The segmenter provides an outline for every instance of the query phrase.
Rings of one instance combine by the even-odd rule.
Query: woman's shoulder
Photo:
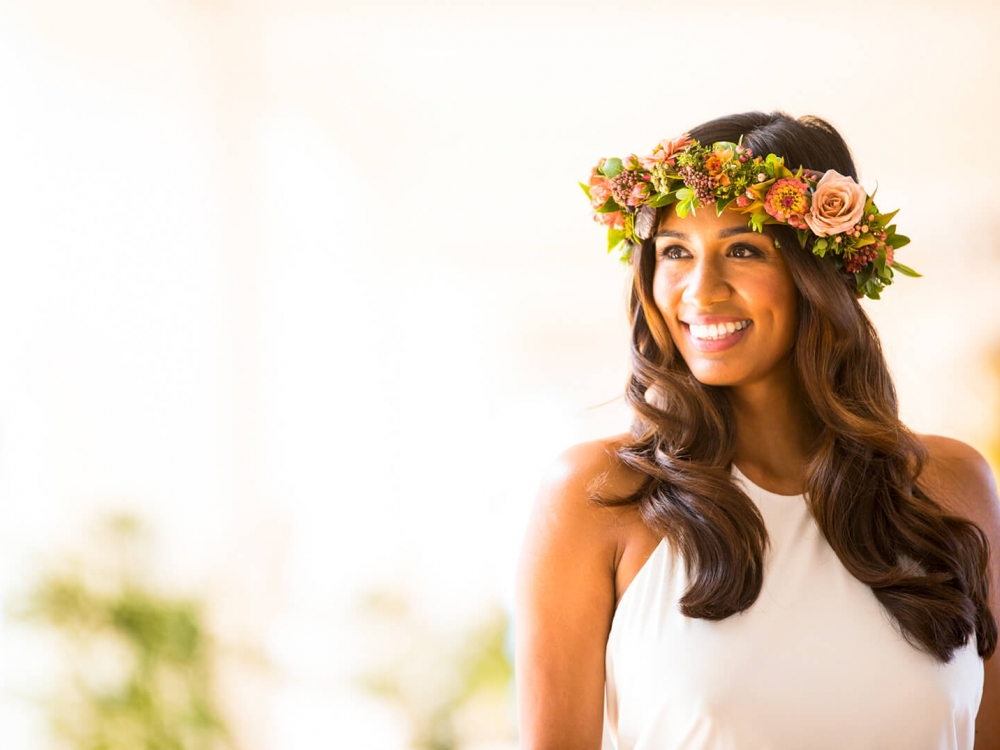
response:
[[[960,440],[940,435],[918,434],[919,438],[928,451],[928,459],[919,478],[922,485],[951,512],[974,520],[999,515],[996,483],[988,461],[976,448]]]
[[[575,444],[565,449],[550,462],[542,476],[541,484],[535,503],[535,517],[576,532],[573,536],[594,541],[615,541],[616,532],[627,509],[615,507],[605,507],[594,501],[595,493],[604,497],[621,498],[628,497],[640,489],[645,480],[645,475],[623,463],[618,456],[618,449],[627,444],[630,435],[624,433]]]
[[[570,491],[578,497],[590,496],[596,489],[609,496],[625,497],[638,491],[647,476],[625,464],[618,457],[618,450],[628,444],[630,437],[627,432],[575,444],[562,451],[549,465],[542,480],[544,485]]]

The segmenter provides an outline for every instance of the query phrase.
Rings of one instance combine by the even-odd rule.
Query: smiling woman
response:
[[[556,462],[538,494],[521,557],[515,634],[522,748],[611,748],[620,750],[758,748],[923,748],[977,750],[1000,747],[1000,662],[995,657],[999,595],[1000,508],[995,483],[982,455],[958,440],[915,434],[899,421],[895,389],[875,329],[858,300],[879,297],[896,272],[914,275],[893,256],[906,241],[858,184],[851,155],[841,136],[823,119],[753,112],[710,121],[640,159],[601,160],[587,193],[631,269],[632,370],[625,395],[635,415],[631,433],[571,447]]]
[[[654,240],[656,263],[653,281],[653,299],[669,333],[692,373],[706,385],[740,386],[780,372],[790,382],[792,369],[788,354],[795,340],[797,291],[787,263],[770,236],[752,231],[741,214],[730,211],[719,216],[713,211],[701,211],[682,219],[671,211],[664,211]]]

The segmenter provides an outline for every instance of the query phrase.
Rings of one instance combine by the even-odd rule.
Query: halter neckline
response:
[[[761,487],[751,480],[737,467],[735,463],[732,463],[732,473],[743,481],[747,486],[752,488],[757,492],[763,495],[785,501],[797,500],[804,499],[805,495],[801,493],[793,495],[784,495],[772,492]]]

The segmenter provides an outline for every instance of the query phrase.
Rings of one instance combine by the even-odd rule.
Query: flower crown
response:
[[[812,253],[855,275],[857,295],[879,300],[880,291],[892,283],[894,270],[914,278],[921,274],[895,260],[894,251],[910,242],[890,223],[897,212],[880,213],[871,196],[853,178],[831,170],[821,173],[801,167],[793,175],[779,155],[754,156],[751,148],[723,140],[704,147],[686,134],[677,139],[661,141],[649,156],[603,159],[592,170],[588,185],[580,184],[595,210],[594,220],[608,228],[608,252],[616,251],[623,262],[628,263],[635,244],[652,236],[657,209],[674,203],[679,218],[715,202],[717,216],[728,207],[749,214],[749,227],[761,233],[765,224],[786,224],[795,227],[800,245],[805,248],[811,235],[814,239]]]

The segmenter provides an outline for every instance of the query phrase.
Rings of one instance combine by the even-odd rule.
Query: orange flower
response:
[[[598,223],[613,229],[624,229],[624,220],[621,211],[615,211],[617,212],[595,213],[594,220]]]
[[[597,169],[594,168],[589,179],[590,195],[592,207],[596,209],[601,207],[611,195],[609,180],[603,176],[597,173]]]

